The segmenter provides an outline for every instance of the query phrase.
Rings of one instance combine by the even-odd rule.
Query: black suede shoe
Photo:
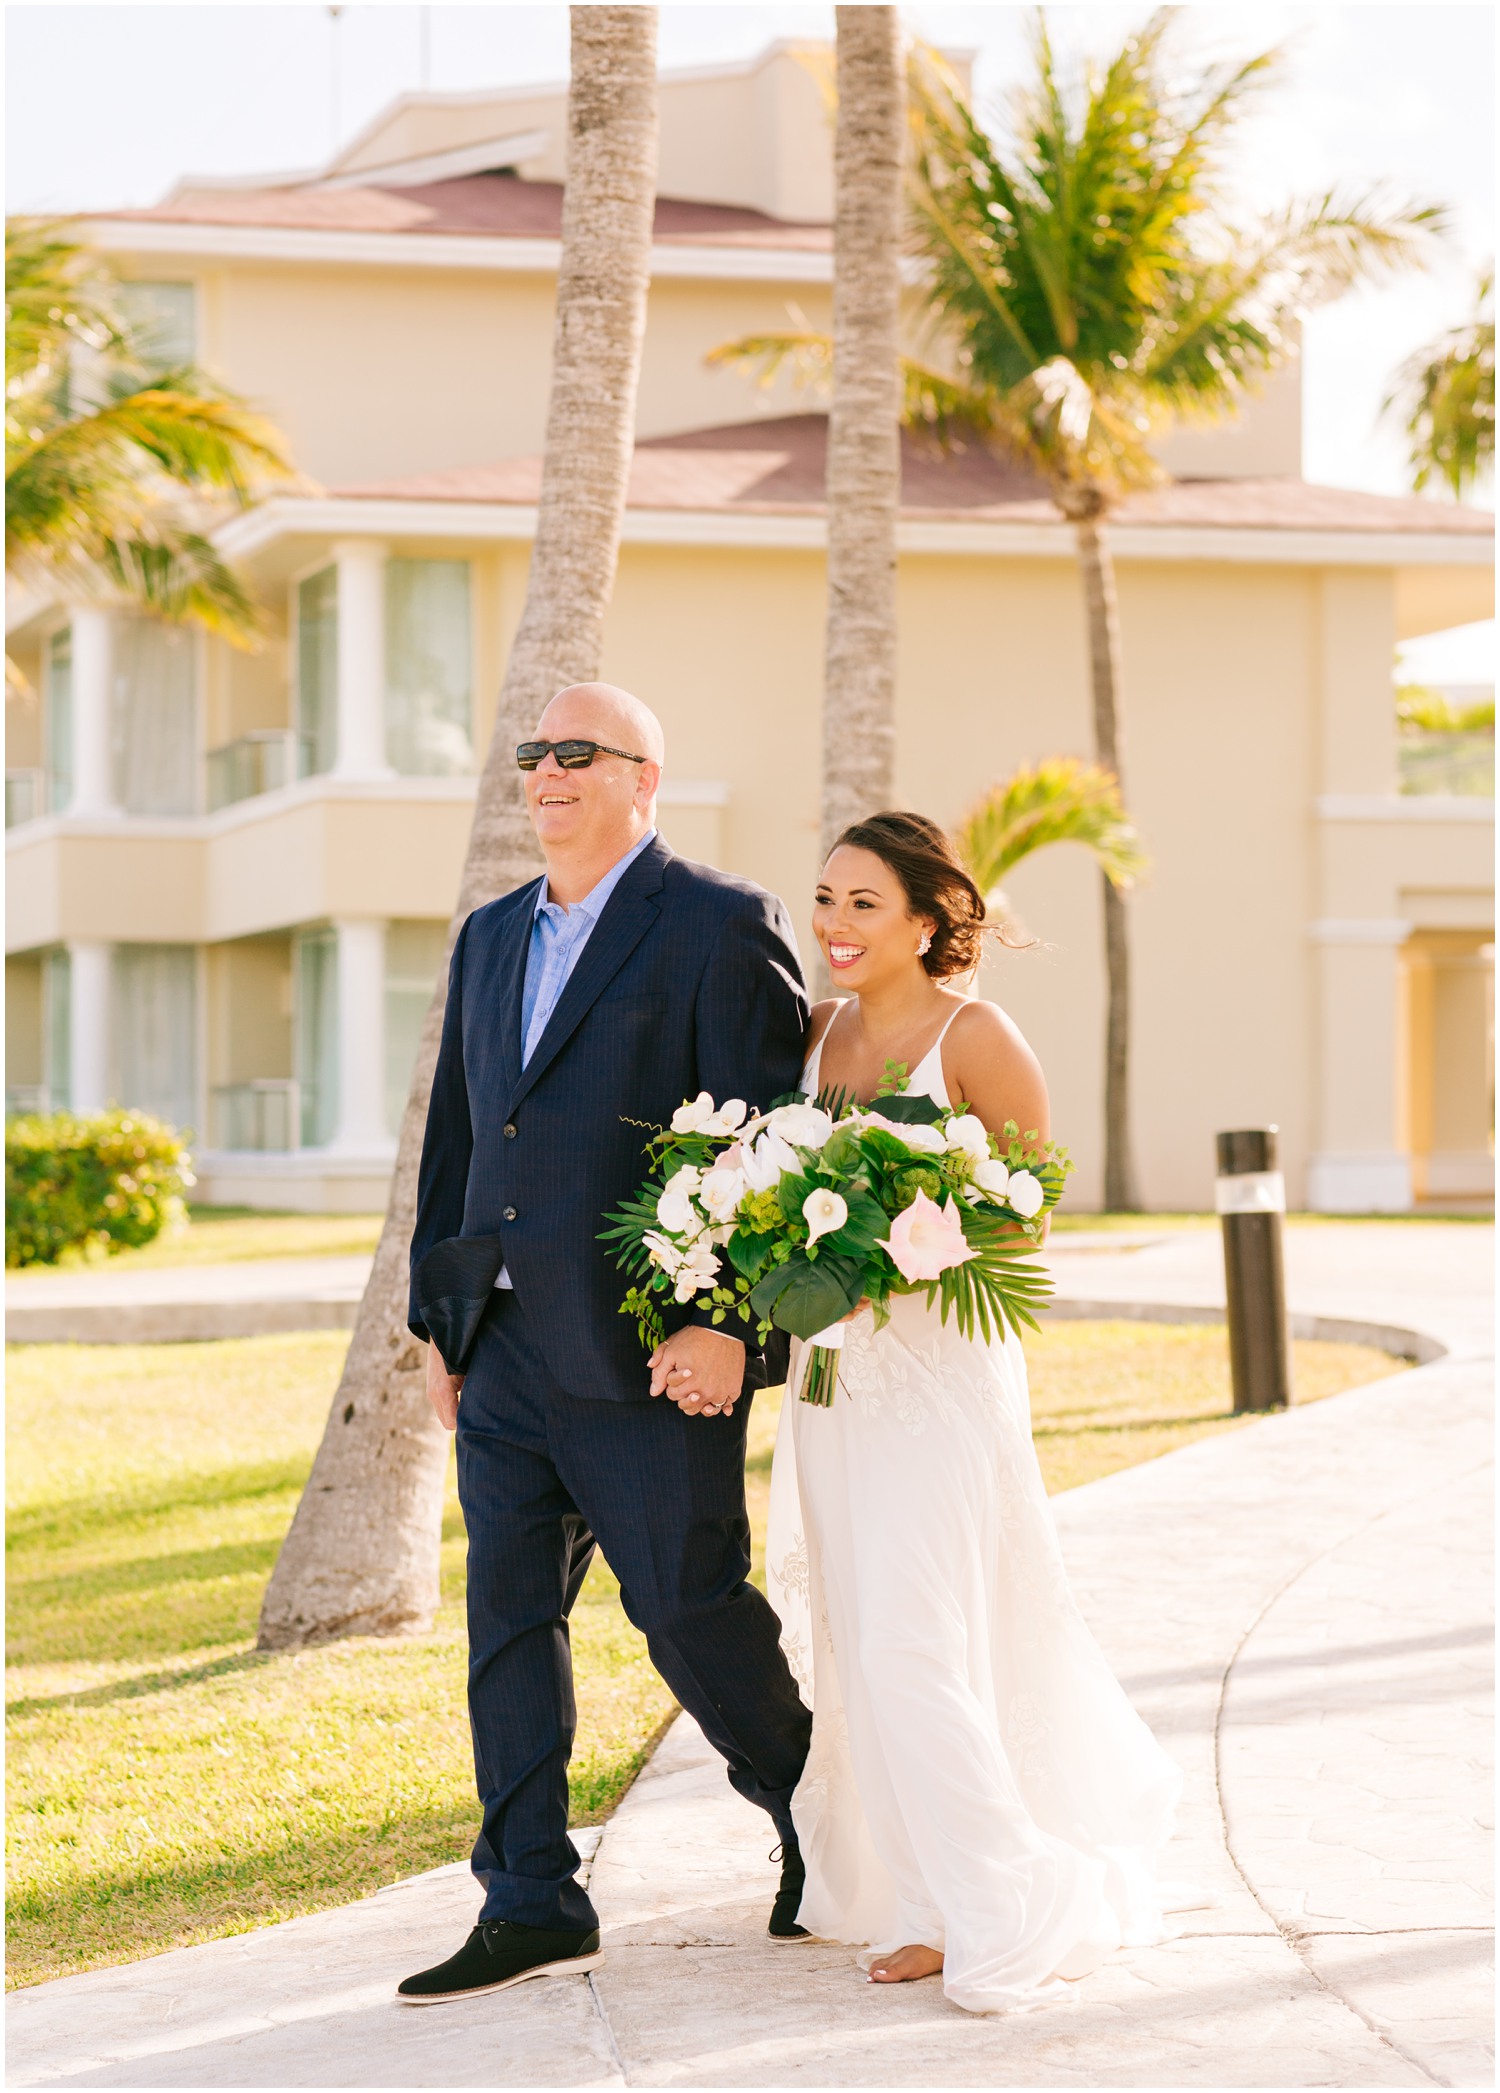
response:
[[[782,1866],[781,1878],[768,1926],[768,1934],[779,1943],[812,1939],[808,1930],[796,1921],[805,1885],[805,1866],[796,1841],[788,1840],[772,1851],[770,1857],[774,1862],[779,1856]]]
[[[536,1977],[590,1970],[602,1961],[598,1929],[585,1934],[539,1929],[495,1919],[475,1926],[463,1948],[447,1961],[401,1981],[396,1992],[400,2001],[416,2005],[449,2001],[498,1991]]]

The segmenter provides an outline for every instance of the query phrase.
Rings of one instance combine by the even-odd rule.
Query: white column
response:
[[[1329,1212],[1403,1212],[1413,1204],[1411,1159],[1399,1145],[1403,1082],[1398,954],[1411,929],[1403,918],[1324,919],[1311,926],[1318,964],[1320,1054],[1317,1144],[1308,1164],[1306,1199],[1309,1210]]]
[[[73,790],[66,813],[93,816],[118,814],[113,781],[111,722],[112,670],[112,622],[110,612],[94,608],[74,610],[71,619],[71,641]]]
[[[337,540],[332,548],[337,571],[337,753],[332,775],[336,778],[361,779],[386,778],[395,775],[385,760],[385,569],[387,547],[370,539]]]
[[[69,943],[69,1083],[71,1111],[82,1115],[102,1110],[110,1101],[110,1041],[112,946],[106,942],[76,941]]]
[[[385,923],[380,920],[337,920],[338,1104],[336,1127],[328,1150],[344,1155],[388,1156],[395,1146],[386,1128],[384,1112],[385,1049]]]

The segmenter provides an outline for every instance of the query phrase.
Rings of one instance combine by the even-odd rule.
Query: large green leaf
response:
[[[760,1277],[778,1238],[775,1234],[737,1228],[725,1246],[729,1260],[735,1271],[748,1280],[754,1281]]]
[[[857,1306],[863,1291],[862,1267],[852,1259],[826,1253],[813,1264],[799,1256],[768,1274],[751,1292],[751,1303],[759,1314],[790,1334],[807,1340],[837,1322]]]
[[[878,1111],[881,1117],[898,1124],[934,1125],[941,1121],[947,1109],[928,1095],[900,1093],[881,1097],[872,1108]]]
[[[868,1193],[852,1187],[843,1192],[850,1215],[843,1226],[822,1240],[825,1250],[863,1260],[889,1234],[890,1218],[878,1200]]]

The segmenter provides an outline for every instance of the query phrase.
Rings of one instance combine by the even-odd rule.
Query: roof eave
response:
[[[561,240],[546,237],[359,231],[325,228],[206,224],[112,215],[79,220],[79,232],[88,243],[106,253],[299,264],[478,271],[500,274],[556,274],[561,260]],[[832,251],[789,248],[721,246],[708,242],[653,244],[651,264],[652,277],[823,284],[832,280]]]
[[[1133,524],[1117,520],[1110,536],[1119,561],[1321,566],[1486,568],[1493,564],[1493,539],[1487,534],[1418,533],[1407,530],[1328,530],[1246,526]],[[222,525],[215,536],[224,556],[247,560],[285,537],[326,535],[470,540],[479,543],[529,542],[535,533],[535,503],[389,496],[326,495],[309,497],[278,496]],[[626,544],[824,550],[826,521],[820,510],[710,509],[631,507],[626,510],[621,537]],[[1062,517],[1052,520],[906,514],[897,527],[901,553],[1071,558],[1075,550],[1072,528]]]

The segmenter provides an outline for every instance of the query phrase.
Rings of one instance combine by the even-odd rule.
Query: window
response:
[[[47,806],[51,811],[65,810],[73,793],[73,723],[71,630],[66,626],[52,635],[47,645],[44,676],[45,697],[44,760],[47,777]]]
[[[386,567],[386,760],[402,775],[461,775],[475,769],[472,730],[470,572],[466,561],[392,558]]]
[[[330,565],[298,583],[296,599],[297,652],[297,722],[303,776],[332,770],[337,754],[337,570]]]
[[[392,921],[387,924],[385,951],[385,1115],[388,1132],[399,1134],[422,1026],[443,963],[447,924],[440,921]]]
[[[113,969],[113,1092],[124,1106],[146,1112],[178,1128],[191,1128],[197,1117],[197,972],[195,948],[172,944],[122,944],[115,947]]]
[[[191,282],[135,282],[122,282],[117,286],[120,308],[135,337],[140,360],[149,373],[163,373],[194,363],[197,355],[196,290]]]
[[[332,1138],[336,1127],[338,1107],[338,980],[336,932],[329,928],[301,932],[297,935],[294,975],[294,1064],[300,1092],[300,1137],[303,1147],[325,1146]]]
[[[52,1111],[65,1111],[71,1108],[71,957],[65,948],[56,948],[45,954],[43,992],[43,1077],[47,1108]]]
[[[196,812],[198,771],[197,642],[194,633],[147,618],[120,618],[115,623],[112,676],[112,753],[116,799],[126,813],[142,815],[176,815]]]

